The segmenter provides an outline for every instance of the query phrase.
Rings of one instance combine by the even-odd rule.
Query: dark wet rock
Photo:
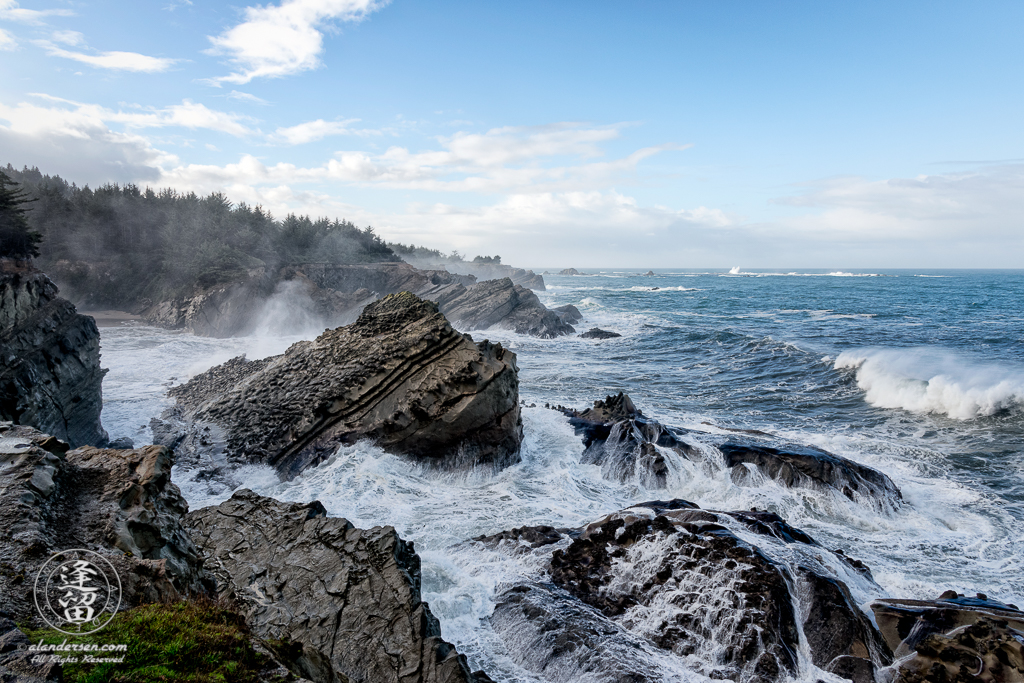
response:
[[[644,275],[650,277],[650,276],[654,276],[655,274],[652,270],[648,270]]]
[[[516,662],[550,681],[688,680],[681,669],[694,671],[712,678],[764,683],[806,677],[796,653],[803,648],[816,666],[854,680],[869,683],[874,671],[892,664],[892,655],[867,614],[860,610],[839,573],[880,591],[866,576],[842,571],[843,557],[820,546],[807,534],[767,511],[705,511],[688,501],[676,499],[644,502],[606,516],[576,530],[529,527],[475,539],[493,551],[549,558],[545,573],[552,583],[522,583],[506,588],[497,598],[492,624]]]
[[[272,465],[287,479],[329,457],[341,445],[369,438],[388,451],[435,464],[459,468],[485,464],[501,467],[516,462],[522,435],[515,354],[486,340],[475,344],[469,336],[457,333],[435,305],[404,292],[369,304],[354,324],[328,331],[313,341],[294,344],[285,354],[260,361],[236,359],[200,375],[169,392],[179,403],[166,417],[171,426],[157,425],[161,443],[176,443],[176,452],[189,466],[223,459]]]
[[[607,339],[621,337],[621,334],[611,331],[604,330],[595,327],[586,332],[580,334],[580,338],[595,339]]]
[[[40,429],[74,445],[104,445],[108,437],[101,424],[102,395],[101,384],[106,370],[100,369],[99,332],[93,318],[78,313],[70,302],[58,296],[58,289],[46,275],[25,262],[0,259],[0,419]]]
[[[654,649],[641,638],[631,633],[600,612],[576,599],[566,591],[549,584],[520,584],[498,596],[491,620],[492,627],[504,641],[513,660],[524,669],[539,674],[553,683],[661,683],[669,679],[652,665],[648,651]]]
[[[210,588],[198,551],[181,524],[188,507],[176,486],[169,481],[173,455],[165,448],[157,445],[127,451],[84,447],[72,450],[65,443],[30,428],[0,422],[0,520],[0,608],[22,623],[37,623],[31,588],[38,570],[53,553],[78,547],[101,553],[114,565],[122,584],[124,605],[134,605],[206,594]]]
[[[1008,627],[1024,633],[1024,612],[1011,605],[981,597],[970,598],[949,591],[934,601],[891,599],[876,600],[871,604],[879,629],[889,646],[899,657],[901,650],[905,653],[912,649],[917,640],[931,633],[944,632],[972,624],[983,618],[1006,622]]]
[[[574,276],[582,274],[574,268],[568,268],[562,270],[558,273],[559,275]]]
[[[685,521],[677,525],[666,515],[630,522],[614,516],[588,532],[564,551],[556,551],[551,558],[551,576],[554,583],[606,615],[631,625],[630,630],[679,656],[687,656],[712,643],[721,650],[716,664],[728,672],[730,678],[774,680],[796,669],[797,625],[784,571],[755,548],[748,545],[716,523]],[[620,574],[619,565],[632,566],[629,578]],[[637,563],[640,555],[657,558],[655,562]],[[693,520],[692,511],[684,508],[682,518]]]
[[[536,291],[542,291],[546,289],[543,277],[533,271],[502,264],[467,261],[453,263],[448,263],[444,266],[453,273],[468,274],[474,276],[478,281],[482,281],[506,278],[510,278],[514,284]]]
[[[552,309],[560,318],[565,324],[573,325],[579,322],[583,319],[582,313],[574,306],[570,304],[558,307]]]
[[[669,469],[664,455],[657,447],[669,449],[688,457],[694,453],[692,447],[679,439],[674,433],[656,421],[646,418],[634,405],[628,395],[620,394],[595,402],[593,407],[581,412],[572,409],[560,408],[579,435],[583,436],[585,448],[581,463],[601,465],[604,477],[618,481],[624,481],[637,477],[647,488],[662,488],[666,486]]]
[[[865,500],[896,508],[902,503],[902,496],[897,486],[884,474],[874,469],[813,447],[794,445],[788,445],[778,448],[754,444],[725,443],[719,446],[728,467],[733,468],[733,478],[738,484],[746,481],[748,474],[747,466],[752,466],[767,476],[787,486],[838,490],[851,500]]]
[[[421,597],[420,559],[409,542],[403,541],[391,526],[357,530],[345,519],[328,517],[321,503],[283,503],[242,489],[221,505],[194,511],[187,518],[195,541],[208,555],[207,566],[216,579],[218,596],[235,604],[253,630],[261,639],[294,641],[326,658],[336,672],[354,681],[371,681],[378,683],[474,683],[465,658],[441,637],[440,626]]]
[[[440,309],[456,328],[468,331],[496,327],[543,338],[551,338],[572,333],[576,331],[556,313],[546,308],[532,291],[515,284],[508,277],[498,280],[486,281],[465,289],[455,297],[440,302]],[[431,298],[429,293],[425,293],[426,298]]]

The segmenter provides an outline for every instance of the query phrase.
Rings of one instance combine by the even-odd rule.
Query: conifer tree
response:
[[[0,169],[0,257],[23,259],[39,256],[38,244],[42,241],[42,236],[31,228],[26,218],[24,205],[32,200],[28,199],[28,195],[18,188],[18,184]]]

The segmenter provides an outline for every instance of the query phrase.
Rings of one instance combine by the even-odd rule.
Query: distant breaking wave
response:
[[[855,369],[858,386],[866,392],[866,400],[873,405],[885,408],[898,408],[919,413],[937,413],[961,420],[991,415],[1004,410],[1021,408],[1024,404],[1024,372],[1021,368],[972,362],[950,351],[932,349],[913,348],[909,349],[873,349],[842,352],[835,361],[835,369]]]

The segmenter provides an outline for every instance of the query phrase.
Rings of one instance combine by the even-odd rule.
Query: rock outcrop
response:
[[[161,445],[122,451],[87,447],[70,450],[66,443],[27,427],[0,422],[0,574],[0,610],[22,623],[40,623],[33,604],[32,587],[38,570],[53,553],[76,548],[92,550],[106,556],[120,576],[124,605],[134,605],[206,594],[210,588],[198,552],[181,523],[188,507],[175,484],[170,483],[171,453]]]
[[[200,375],[169,392],[179,403],[166,417],[172,425],[157,425],[161,442],[175,447],[179,457],[191,465],[225,456],[230,460],[269,464],[289,478],[329,457],[339,446],[370,438],[385,450],[453,468],[485,464],[501,467],[517,461],[522,434],[515,355],[496,343],[472,341],[471,337],[457,333],[434,304],[404,292],[369,304],[354,324],[326,332],[314,341],[296,343],[283,355],[259,361],[237,359]]]
[[[550,681],[683,681],[682,667],[716,679],[769,682],[803,674],[797,652],[805,648],[816,667],[835,672],[857,669],[872,672],[892,664],[891,652],[867,615],[859,609],[844,579],[878,590],[864,565],[828,550],[771,512],[710,512],[684,500],[646,502],[605,517],[577,530],[521,529],[475,540],[502,553],[550,553],[546,572],[552,583],[520,583],[499,594],[491,623],[516,661]]]
[[[569,418],[570,423],[583,438],[585,449],[581,462],[601,465],[606,478],[623,481],[637,477],[647,487],[665,487],[669,466],[661,449],[669,449],[692,460],[707,459],[707,451],[696,446],[697,441],[719,450],[735,484],[744,485],[757,476],[770,478],[788,487],[799,487],[838,492],[852,500],[887,509],[897,509],[902,503],[901,491],[888,476],[872,468],[817,448],[784,443],[766,433],[744,430],[750,436],[764,436],[764,441],[740,442],[693,430],[667,427],[643,415],[628,396],[621,393],[594,403],[594,407],[581,412],[560,406],[554,407]]]
[[[570,305],[563,305],[565,306],[556,307],[551,310],[558,314],[561,320],[566,324],[573,325],[583,320],[582,314],[577,307]]]
[[[574,333],[574,328],[563,320],[559,314],[546,308],[532,291],[514,283],[508,278],[502,279],[482,282],[455,295],[439,301],[441,312],[450,319],[456,328],[469,331],[494,327],[509,329],[518,333],[547,338]],[[424,296],[432,300],[430,292],[424,292]]]
[[[321,503],[282,503],[242,489],[221,505],[192,512],[187,518],[195,540],[208,554],[207,566],[216,578],[218,595],[235,603],[255,633],[265,639],[294,641],[326,658],[335,671],[350,680],[380,683],[474,683],[477,679],[454,647],[442,639],[439,624],[420,595],[420,561],[411,544],[402,540],[391,526],[359,530],[343,518],[328,518]]]
[[[949,590],[936,601],[902,600],[889,599],[874,601],[871,606],[882,635],[898,660],[898,665],[888,678],[895,683],[963,683],[983,681],[987,683],[1024,683],[1024,613],[1015,606],[1001,603],[980,595],[973,599]]]
[[[479,281],[509,278],[514,284],[536,291],[544,291],[546,287],[543,277],[533,271],[502,264],[476,262],[472,261],[454,262],[445,263],[443,267],[454,273],[472,275]]]
[[[0,259],[0,401],[0,419],[37,428],[76,446],[87,444],[101,446],[108,440],[100,421],[102,405],[101,382],[106,371],[100,368],[99,335],[94,319],[78,314],[72,304],[58,296],[58,289],[48,277],[26,262]]]
[[[582,338],[602,340],[621,337],[622,335],[618,333],[601,329],[596,327],[590,329],[590,330],[579,335]]]

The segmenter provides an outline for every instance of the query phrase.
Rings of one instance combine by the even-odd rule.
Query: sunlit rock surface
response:
[[[250,362],[240,358],[201,374],[170,392],[179,402],[164,424],[154,424],[156,440],[173,447],[188,465],[216,462],[218,458],[272,465],[287,479],[330,456],[338,446],[369,438],[386,450],[447,467],[463,468],[482,464],[501,467],[517,461],[522,434],[515,355],[498,344],[476,341],[455,331],[435,305],[406,292],[369,304],[354,324],[325,332],[314,341],[296,343],[281,356]]]

